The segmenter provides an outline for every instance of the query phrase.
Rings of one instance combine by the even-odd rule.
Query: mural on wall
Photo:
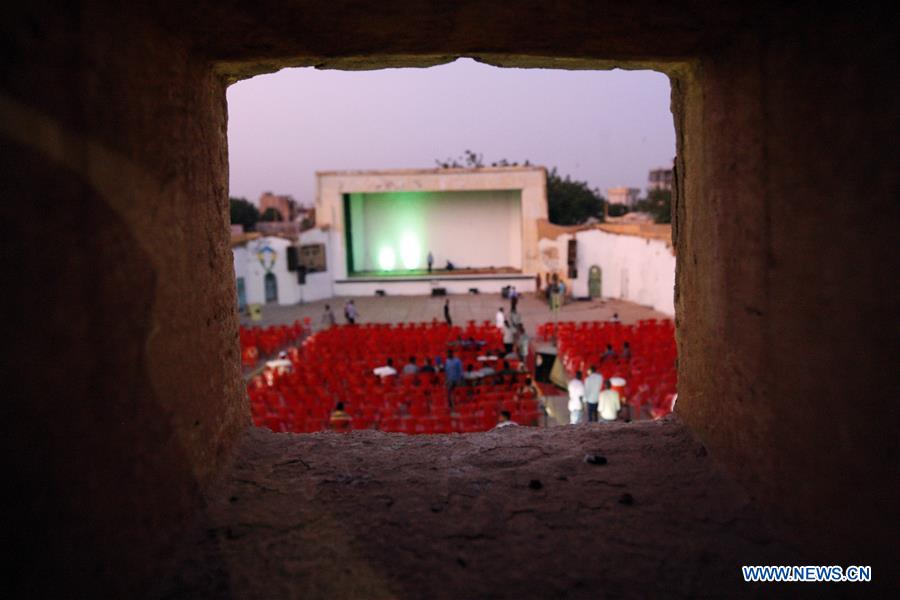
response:
[[[259,244],[256,249],[256,255],[260,263],[267,273],[270,273],[275,264],[277,256],[276,251],[267,243]]]

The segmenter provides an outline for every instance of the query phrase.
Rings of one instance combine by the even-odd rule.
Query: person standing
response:
[[[445,299],[444,308],[443,306],[444,316],[445,320],[448,326],[452,326],[452,319],[450,313],[449,303],[449,299]]]
[[[615,390],[611,389],[611,381],[607,379],[604,383],[604,389],[599,396],[599,409],[600,415],[604,421],[615,421],[621,408],[619,393]]]
[[[502,330],[503,334],[503,341],[505,349],[505,352],[508,356],[513,350],[515,339],[516,331],[508,321],[504,321]]]
[[[514,307],[510,312],[508,316],[508,322],[512,325],[514,329],[518,330],[519,327],[522,326],[522,319],[520,313],[519,314]]]
[[[348,324],[354,324],[358,316],[357,310],[355,306],[354,302],[351,298],[345,305],[344,311],[346,320]]]
[[[574,378],[568,382],[568,388],[569,398],[568,407],[570,415],[570,424],[576,424],[581,421],[583,410],[583,402],[585,390],[585,386],[581,379],[582,375],[581,371],[577,371]]]
[[[585,387],[585,402],[587,406],[588,418],[588,422],[597,422],[598,418],[598,407],[599,397],[603,383],[603,377],[595,365],[589,368],[589,374],[584,383]]]
[[[500,307],[497,312],[495,316],[495,321],[496,327],[502,330],[506,321],[506,317],[504,311],[502,307]]]
[[[460,359],[454,356],[453,350],[447,350],[447,359],[444,367],[445,377],[445,384],[447,389],[448,401],[448,406],[452,411],[453,407],[453,395],[454,389],[462,383],[463,377],[463,367]]]
[[[518,299],[518,293],[515,287],[516,286],[512,286],[509,292],[510,304],[510,309],[511,313],[516,311],[517,307]]]
[[[524,326],[520,323],[518,326],[518,336],[517,338],[518,352],[523,361],[527,360],[529,356],[529,347],[530,339],[525,330]]]
[[[334,314],[330,307],[327,303],[324,307],[324,312],[322,316],[321,323],[325,329],[329,328],[335,325],[336,319]]]
[[[432,273],[434,258],[433,254],[430,250],[427,255],[427,270],[429,274]]]

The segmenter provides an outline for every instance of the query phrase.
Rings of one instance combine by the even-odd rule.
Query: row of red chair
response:
[[[601,321],[574,323],[568,322],[542,324],[538,328],[538,335],[545,338],[556,337],[560,357],[567,372],[571,375],[580,370],[585,376],[589,366],[596,366],[605,379],[612,377],[620,377],[626,380],[625,401],[638,411],[645,405],[654,418],[659,418],[672,411],[672,400],[676,392],[677,380],[676,358],[677,352],[674,334],[674,323],[670,320],[642,320],[633,325]],[[616,358],[603,358],[609,344],[616,354]],[[629,342],[631,357],[623,357],[624,342]]]
[[[298,320],[291,325],[275,325],[267,327],[239,327],[239,334],[242,362],[243,367],[255,367],[261,358],[271,355],[288,344],[298,341],[303,335],[309,331],[311,320],[307,316],[302,322]]]
[[[498,329],[488,321],[481,324],[470,321],[466,327],[451,327],[438,322],[400,325],[375,324],[335,326],[308,337],[303,344],[287,350],[293,371],[282,373],[271,372],[252,381],[248,391],[255,423],[277,431],[311,432],[333,427],[329,418],[337,402],[342,402],[351,420],[335,423],[342,429],[373,429],[410,433],[440,433],[484,431],[495,426],[501,410],[510,411],[513,421],[523,425],[538,425],[541,412],[534,399],[519,392],[526,374],[491,375],[476,383],[461,386],[454,391],[452,411],[449,407],[443,372],[384,378],[376,377],[371,371],[392,357],[399,372],[410,356],[415,356],[420,367],[426,358],[444,357],[451,347],[465,364],[484,364],[475,358],[490,349],[502,348],[502,338]]]

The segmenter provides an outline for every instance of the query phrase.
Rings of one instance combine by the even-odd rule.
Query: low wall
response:
[[[671,245],[662,240],[624,234],[617,234],[597,229],[559,235],[556,239],[543,239],[538,243],[542,256],[556,255],[556,262],[547,265],[547,269],[551,271],[566,267],[568,241],[574,238],[577,242],[576,278],[567,280],[571,293],[577,297],[586,297],[590,295],[589,274],[591,266],[599,266],[601,273],[601,296],[628,300],[674,316],[675,257]]]
[[[414,278],[406,279],[387,279],[342,280],[334,282],[334,295],[341,297],[353,296],[353,297],[374,295],[376,290],[384,290],[387,295],[430,295],[434,287],[445,288],[448,294],[467,294],[470,288],[477,288],[482,293],[499,294],[504,286],[515,286],[520,293],[536,291],[534,277],[513,275],[497,277],[473,276],[445,276],[439,279]]]

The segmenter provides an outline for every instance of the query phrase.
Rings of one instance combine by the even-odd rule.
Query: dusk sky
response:
[[[229,119],[230,195],[256,201],[263,191],[293,195],[300,203],[311,205],[315,197],[315,170],[435,168],[435,160],[461,156],[466,148],[482,153],[486,164],[503,158],[551,167],[602,190],[621,184],[646,190],[648,170],[670,165],[675,153],[675,137],[670,105],[670,84],[665,74],[648,71],[569,71],[534,69],[499,69],[462,58],[453,63],[426,69],[397,69],[357,72],[293,68],[235,83],[228,90]]]

